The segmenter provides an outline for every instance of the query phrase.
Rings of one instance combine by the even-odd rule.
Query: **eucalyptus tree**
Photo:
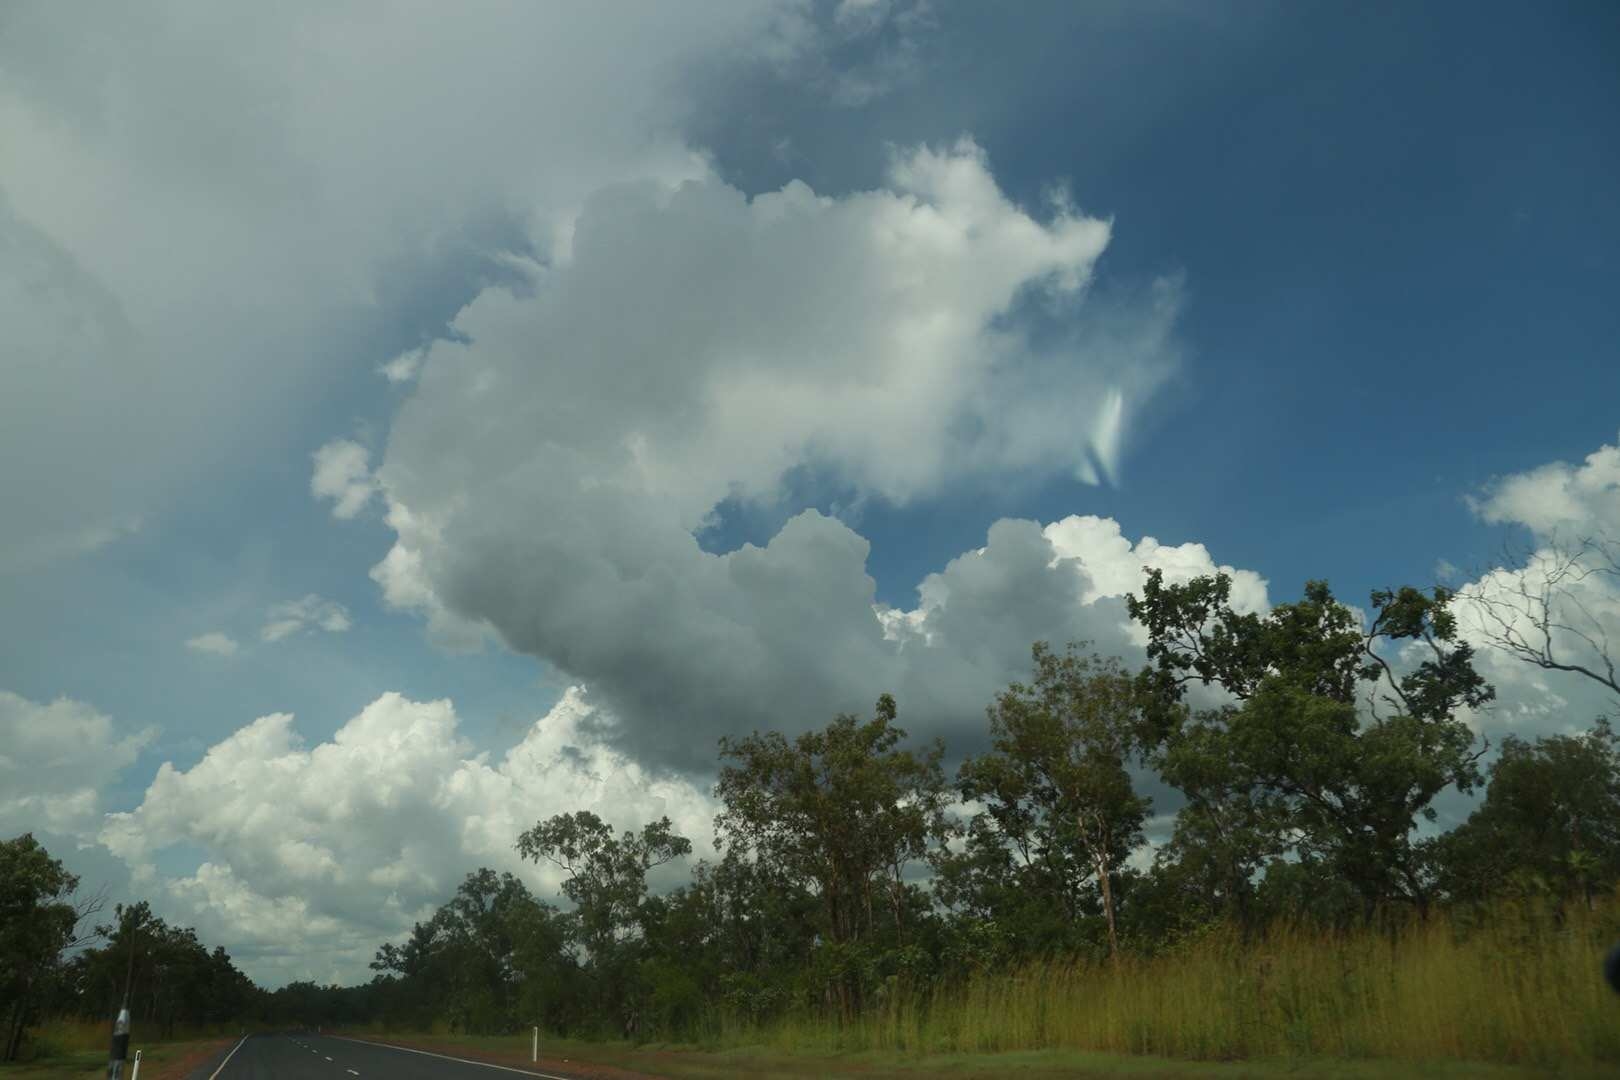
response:
[[[895,699],[886,693],[878,699],[875,718],[865,722],[850,714],[839,714],[825,729],[806,732],[790,740],[777,731],[721,740],[722,767],[716,791],[725,808],[716,820],[716,846],[752,860],[770,877],[812,893],[819,901],[820,956],[832,998],[847,1016],[859,1009],[863,988],[881,962],[878,938],[886,933],[891,947],[903,949],[917,919],[916,886],[907,881],[908,867],[923,861],[949,834],[948,789],[940,764],[945,749],[937,741],[919,752],[901,747]]]
[[[649,870],[691,853],[691,841],[677,833],[667,817],[616,836],[613,826],[589,811],[578,811],[541,821],[518,837],[517,848],[525,859],[549,862],[566,872],[562,890],[574,904],[578,938],[586,950],[601,1015],[616,1014],[624,1034],[633,1035],[641,1029],[644,988],[640,977],[641,947]]]
[[[1144,844],[1143,826],[1152,802],[1135,791],[1127,764],[1144,756],[1151,740],[1135,682],[1116,659],[1082,655],[1072,643],[1060,657],[1041,641],[1033,646],[1034,682],[1010,684],[988,711],[993,750],[963,763],[957,779],[962,798],[985,804],[969,834],[970,848],[992,845],[1016,855],[1018,878],[1072,924],[1079,918],[1085,888],[1094,886],[1099,893],[1109,956],[1119,958],[1115,884],[1126,859]]]
[[[1472,648],[1459,639],[1449,590],[1375,590],[1365,624],[1320,581],[1308,582],[1302,599],[1261,614],[1233,610],[1226,574],[1167,585],[1158,570],[1150,572],[1141,595],[1128,596],[1128,611],[1148,630],[1150,665],[1138,676],[1159,745],[1154,763],[1190,799],[1185,823],[1209,830],[1221,817],[1237,823],[1228,833],[1248,846],[1225,859],[1241,875],[1279,849],[1328,864],[1357,890],[1367,917],[1383,902],[1406,899],[1426,911],[1431,888],[1411,833],[1418,816],[1434,820],[1433,797],[1451,785],[1468,792],[1480,779],[1474,736],[1457,711],[1489,702],[1495,693],[1473,667]],[[1234,703],[1194,712],[1185,705],[1185,690],[1193,682],[1221,687]]]

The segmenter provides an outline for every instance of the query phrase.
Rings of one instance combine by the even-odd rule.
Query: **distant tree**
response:
[[[1374,591],[1366,627],[1318,581],[1309,582],[1301,601],[1278,606],[1265,616],[1234,611],[1229,604],[1230,579],[1224,574],[1169,586],[1155,569],[1140,594],[1127,597],[1129,612],[1148,630],[1150,665],[1139,678],[1160,747],[1155,760],[1163,776],[1188,795],[1187,825],[1209,836],[1225,819],[1241,848],[1219,856],[1231,868],[1234,895],[1246,890],[1236,879],[1287,846],[1298,857],[1326,862],[1356,889],[1368,917],[1385,900],[1410,900],[1426,911],[1430,890],[1411,834],[1417,816],[1433,819],[1432,799],[1449,785],[1467,791],[1479,780],[1474,737],[1455,712],[1489,702],[1495,694],[1473,667],[1471,646],[1459,640],[1447,589],[1425,594],[1413,588]],[[1193,713],[1183,703],[1185,688],[1194,681],[1219,685],[1237,704]],[[1397,668],[1379,647],[1409,647],[1419,653]]]
[[[1499,758],[1491,764],[1486,796],[1465,823],[1434,841],[1432,853],[1443,892],[1457,899],[1478,900],[1506,891],[1542,891],[1562,896],[1577,896],[1591,905],[1595,891],[1620,884],[1620,741],[1607,721],[1600,719],[1589,732],[1578,735],[1551,735],[1528,741],[1511,735],[1504,739]]]
[[[821,952],[830,991],[845,1014],[856,1012],[875,957],[867,946],[886,922],[897,948],[904,945],[913,918],[915,889],[906,882],[907,867],[922,860],[950,831],[946,815],[947,787],[940,765],[944,747],[937,743],[921,753],[897,747],[905,732],[897,726],[895,699],[884,693],[870,722],[842,713],[823,730],[807,732],[790,741],[776,731],[720,741],[723,765],[716,791],[725,808],[716,820],[717,846],[749,856],[771,877],[811,891],[820,901]]]
[[[639,977],[643,908],[647,898],[647,874],[651,869],[690,853],[691,842],[677,833],[666,816],[645,826],[639,833],[632,830],[615,837],[613,827],[588,810],[552,817],[521,834],[516,847],[526,859],[549,861],[567,873],[562,890],[575,904],[580,939],[587,950],[600,1015],[617,1014],[624,1035],[635,1035],[642,1028],[645,991]]]
[[[403,945],[397,946],[390,943],[382,945],[370,966],[375,970],[390,971],[406,976],[413,976],[424,970],[428,963],[442,927],[440,923],[431,920],[426,923],[418,922],[413,925],[412,932]]]
[[[540,822],[519,837],[516,849],[528,860],[552,862],[568,875],[562,887],[565,894],[577,905],[584,943],[595,954],[607,954],[616,941],[639,932],[639,908],[647,893],[646,875],[651,869],[690,853],[691,841],[677,834],[667,816],[647,825],[639,834],[633,830],[616,837],[612,826],[590,811],[579,811]]]
[[[74,1010],[87,1017],[108,1018],[122,1005],[127,986],[132,1019],[139,1024],[152,1026],[154,1034],[170,1037],[181,1024],[201,1025],[222,1023],[243,1017],[254,1008],[259,992],[220,946],[210,951],[192,928],[172,926],[153,913],[147,901],[115,906],[113,922],[95,928],[95,936],[102,944],[79,951],[68,966]]]
[[[432,921],[436,933],[433,966],[445,994],[452,1020],[461,1031],[487,1033],[508,1030],[515,1024],[514,1001],[522,978],[517,965],[520,936],[529,927],[539,905],[516,876],[483,868],[467,875],[451,899],[437,911]]]
[[[970,834],[970,847],[989,842],[1017,855],[1020,880],[1074,923],[1082,906],[1081,888],[1089,883],[1099,891],[1110,957],[1119,959],[1115,881],[1128,856],[1145,843],[1142,827],[1152,803],[1135,792],[1126,763],[1143,755],[1151,740],[1133,681],[1116,660],[1081,655],[1072,643],[1060,658],[1044,642],[1033,645],[1034,679],[1032,685],[1013,683],[988,711],[993,750],[962,764],[957,782],[962,797],[986,804]]]
[[[1155,854],[1153,877],[1165,908],[1161,922],[1164,929],[1182,933],[1220,918],[1229,918],[1247,932],[1261,919],[1255,900],[1255,879],[1264,866],[1290,849],[1288,805],[1254,789],[1251,773],[1225,743],[1226,728],[1206,713],[1177,729],[1169,742],[1158,751],[1155,760],[1162,775],[1186,794],[1189,801],[1178,811],[1169,839]]]

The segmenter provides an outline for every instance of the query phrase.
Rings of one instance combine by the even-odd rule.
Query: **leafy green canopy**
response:
[[[986,805],[970,824],[964,856],[943,861],[954,865],[956,896],[971,887],[999,889],[986,880],[967,885],[975,869],[1000,881],[1017,894],[1015,905],[1030,901],[1059,918],[1065,932],[1080,921],[1090,885],[1100,892],[1110,955],[1119,955],[1114,882],[1128,855],[1144,843],[1142,828],[1152,801],[1136,794],[1126,764],[1146,752],[1150,737],[1133,681],[1117,662],[1079,654],[1074,644],[1060,658],[1043,642],[1033,649],[1034,685],[1012,684],[988,711],[993,751],[963,763],[957,783],[962,799]],[[990,902],[1004,911],[1007,897]]]
[[[790,741],[776,731],[721,741],[722,768],[716,790],[725,807],[716,820],[717,846],[749,856],[775,877],[819,897],[821,910],[817,929],[829,946],[823,957],[836,974],[833,980],[840,1005],[847,1012],[859,1008],[861,972],[872,961],[872,940],[888,932],[903,945],[918,907],[926,907],[906,878],[907,866],[923,859],[948,833],[948,789],[940,766],[944,746],[937,742],[921,753],[896,747],[905,732],[896,726],[897,708],[892,695],[879,698],[874,720],[864,722],[849,714],[840,715],[824,730],[807,732]]]
[[[1457,639],[1448,590],[1375,590],[1366,626],[1319,581],[1308,582],[1303,599],[1260,615],[1230,607],[1230,581],[1225,574],[1169,585],[1153,570],[1140,596],[1128,596],[1128,611],[1149,631],[1148,665],[1137,681],[1157,733],[1156,767],[1190,800],[1162,857],[1184,864],[1230,912],[1249,920],[1255,872],[1268,862],[1288,854],[1306,865],[1324,864],[1359,897],[1364,915],[1393,900],[1427,906],[1433,887],[1411,834],[1417,815],[1433,819],[1432,799],[1449,785],[1467,791],[1480,780],[1473,735],[1456,711],[1485,705],[1495,694],[1473,667],[1471,647]],[[1194,711],[1185,704],[1185,688],[1195,681],[1224,689],[1237,703]],[[1400,649],[1393,662],[1382,649]]]

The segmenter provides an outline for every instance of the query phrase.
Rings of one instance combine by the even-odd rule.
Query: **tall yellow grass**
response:
[[[1396,932],[1368,930],[1342,935],[1297,926],[1277,928],[1247,945],[1231,932],[1215,931],[1167,955],[1107,965],[1053,961],[925,994],[900,992],[853,1024],[837,1025],[801,1016],[762,1031],[729,1033],[786,1049],[911,1051],[916,1053],[1072,1049],[1210,1060],[1284,1056],[1531,1063],[1620,1062],[1620,1001],[1601,979],[1601,956],[1620,936],[1620,905],[1610,903],[1595,911],[1573,910],[1557,919],[1549,908],[1505,907],[1478,921],[1439,915]]]

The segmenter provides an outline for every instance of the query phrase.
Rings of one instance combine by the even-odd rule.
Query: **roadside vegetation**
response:
[[[34,995],[21,1017],[107,1016],[132,924],[192,960],[173,968],[152,959],[140,999],[158,1023],[209,1022],[209,1009],[274,1025],[324,1025],[403,1037],[522,1042],[537,1024],[547,1046],[597,1047],[596,1056],[658,1053],[668,1075],[692,1075],[752,1053],[768,1075],[797,1075],[792,1064],[845,1061],[864,1073],[910,1067],[1057,1070],[1083,1060],[1173,1063],[1247,1063],[1261,1076],[1278,1061],[1436,1075],[1442,1067],[1591,1070],[1620,1064],[1620,1001],[1601,982],[1601,955],[1620,935],[1620,743],[1605,720],[1570,717],[1569,733],[1483,745],[1464,719],[1494,697],[1458,634],[1449,591],[1377,591],[1360,617],[1319,582],[1264,615],[1234,609],[1224,576],[1170,585],[1155,571],[1127,608],[1148,636],[1147,666],[1134,671],[1079,644],[1032,647],[1031,676],[990,701],[979,752],[951,759],[944,744],[908,741],[894,697],[881,696],[870,719],[847,715],[793,738],[767,729],[719,744],[717,860],[696,862],[678,888],[653,892],[648,875],[693,850],[666,818],[622,832],[584,810],[539,822],[512,840],[522,857],[560,869],[567,907],[546,903],[510,873],[474,870],[433,917],[377,950],[372,981],[349,988],[296,983],[268,994],[251,989],[225,958],[139,910],[100,931],[104,944],[55,963],[48,993],[4,976]],[[1484,791],[1471,817],[1447,833],[1420,829],[1443,791]],[[1167,843],[1147,848],[1151,777],[1180,792]],[[41,870],[42,892],[62,903],[72,888]]]
[[[262,1004],[263,994],[217,945],[210,951],[193,929],[170,926],[144,902],[115,906],[110,919],[104,919],[100,893],[81,894],[79,881],[29,833],[0,844],[0,1024],[0,1063],[50,1060],[58,1064],[98,1053],[104,1070],[113,1017],[127,1000],[140,1047],[173,1046],[214,1038],[227,1029],[236,1030]]]
[[[38,1080],[80,1080],[107,1075],[110,1027],[108,1020],[94,1021],[57,1017],[33,1029],[20,1060],[0,1064],[0,1075]],[[142,1051],[141,1080],[181,1080],[206,1061],[210,1061],[238,1039],[238,1027],[217,1026],[212,1028],[180,1028],[169,1037],[160,1037],[148,1028],[138,1029],[141,1036],[131,1043],[130,1058],[132,1062],[135,1049]],[[125,1064],[125,1077],[129,1076],[130,1064]]]
[[[547,1037],[696,1045],[677,1061],[744,1051],[814,1060],[860,1054],[934,1063],[982,1054],[1107,1054],[1203,1061],[1336,1061],[1594,1068],[1620,1063],[1620,1004],[1602,983],[1599,960],[1620,929],[1620,743],[1604,720],[1571,721],[1570,733],[1484,746],[1462,718],[1493,698],[1458,633],[1448,591],[1380,590],[1360,618],[1320,583],[1265,615],[1234,610],[1224,577],[1168,585],[1155,573],[1128,607],[1149,637],[1148,666],[1134,672],[1083,647],[1033,646],[1031,677],[990,702],[983,750],[946,768],[947,747],[907,741],[894,698],[881,697],[870,720],[846,715],[794,739],[768,730],[720,744],[716,862],[698,862],[685,885],[653,895],[647,873],[690,850],[666,820],[623,834],[584,811],[540,822],[515,840],[524,856],[562,869],[568,911],[534,898],[517,878],[480,869],[436,915],[378,951],[373,982],[351,988],[288,987],[277,996],[291,1014],[384,1031],[480,1036],[542,1027]],[[1143,860],[1153,774],[1181,794],[1169,841]],[[1446,790],[1484,791],[1471,818],[1447,833],[1417,829]]]

